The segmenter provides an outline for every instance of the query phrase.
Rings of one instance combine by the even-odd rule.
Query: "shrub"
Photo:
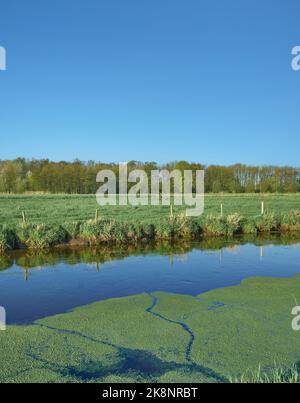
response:
[[[201,221],[203,232],[208,235],[218,236],[227,235],[227,223],[226,219],[220,216],[217,216],[209,215],[205,217],[204,217]]]
[[[113,220],[101,220],[95,221],[91,220],[86,222],[81,225],[80,237],[90,243],[113,242],[124,242],[127,238],[126,227],[123,223],[117,222]]]
[[[80,234],[81,223],[80,221],[76,221],[74,222],[68,222],[63,225],[63,226],[67,233],[69,239],[73,239],[77,238]]]
[[[181,238],[182,237],[187,237],[190,235],[188,229],[187,223],[188,221],[187,217],[183,214],[172,217],[170,218],[169,219],[169,224],[171,228],[172,236],[173,237]]]
[[[156,239],[155,238],[155,225],[153,224],[145,224],[144,226],[143,224],[143,228],[144,238],[150,240]]]
[[[0,251],[3,251],[15,249],[17,247],[18,243],[17,237],[15,233],[12,229],[7,228],[6,226],[2,226],[1,228],[0,226]]]
[[[226,221],[227,223],[227,234],[229,235],[233,235],[241,233],[242,229],[242,225],[243,217],[236,213],[228,216],[227,217]]]
[[[199,221],[199,220],[196,219],[191,217],[186,218],[185,216],[184,220],[180,219],[182,220],[180,228],[178,230],[179,236],[183,238],[197,238],[201,235],[202,231]]]
[[[257,234],[257,230],[258,232],[256,225],[255,220],[251,218],[249,219],[245,219],[244,217],[241,222],[241,229],[242,233],[247,235],[250,234]]]
[[[110,238],[110,230],[113,224],[113,221],[109,220],[90,220],[85,222],[81,225],[80,232],[80,236],[81,238],[90,242],[94,242],[101,239]]]
[[[128,224],[126,228],[126,236],[129,240],[136,241],[143,238],[143,231],[142,226],[134,224]]]
[[[127,232],[126,224],[124,224],[120,222],[114,222],[114,223],[111,228],[111,239],[113,242],[120,243],[128,241]]]
[[[137,224],[130,224],[126,225],[126,238],[129,240],[136,241],[136,242],[140,240],[150,240],[155,238],[155,229],[154,225],[145,224],[145,225],[139,223]]]
[[[256,220],[256,226],[259,232],[267,232],[276,231],[280,229],[280,219],[273,213],[266,213],[262,215]]]
[[[56,245],[64,243],[67,239],[67,231],[61,226],[40,224],[42,225],[28,224],[23,224],[17,228],[17,234],[21,242],[25,244],[27,247],[32,248],[43,249],[52,247]]]
[[[161,239],[169,239],[173,237],[173,224],[171,220],[167,219],[163,219],[157,225],[155,229],[155,234],[156,238]]]
[[[295,210],[294,210],[289,213],[286,213],[281,216],[281,230],[284,231],[300,231],[300,212]]]
[[[30,224],[20,224],[16,229],[17,236],[21,244],[26,244],[30,236],[30,234],[34,227],[34,225]]]

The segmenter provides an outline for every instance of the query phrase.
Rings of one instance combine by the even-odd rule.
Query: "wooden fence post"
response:
[[[171,203],[170,208],[170,217],[172,220],[173,216],[173,206]]]
[[[22,215],[23,224],[26,224],[27,220],[26,219],[26,214],[23,210]]]

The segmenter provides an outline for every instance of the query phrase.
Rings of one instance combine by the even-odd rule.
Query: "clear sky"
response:
[[[0,71],[0,160],[22,156],[57,160],[90,159],[101,161],[154,160],[160,162],[183,159],[205,163],[224,164],[239,162],[250,164],[287,164],[299,166],[300,140],[300,73],[291,69],[291,49],[300,43],[300,0],[71,0],[0,0],[0,45],[7,49],[7,72]]]

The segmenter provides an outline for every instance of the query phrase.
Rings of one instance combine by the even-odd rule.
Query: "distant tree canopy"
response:
[[[118,177],[118,164],[112,163],[104,163],[91,161],[87,162],[76,160],[72,162],[52,162],[48,160],[28,160],[20,158],[14,160],[6,160],[0,161],[0,193],[9,193],[40,192],[50,193],[85,194],[94,194],[100,185],[96,183],[96,176],[99,171],[105,169],[112,169]],[[134,169],[143,169],[150,175],[151,170],[164,169],[194,170],[205,169],[205,192],[210,193],[226,192],[231,193],[294,193],[300,191],[300,168],[269,166],[256,167],[239,164],[228,166],[205,166],[199,163],[191,163],[184,161],[173,162],[160,166],[154,162],[144,162],[132,161],[127,164],[129,172]]]

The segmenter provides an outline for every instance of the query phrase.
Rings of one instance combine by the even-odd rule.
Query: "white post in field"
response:
[[[263,216],[264,212],[264,202],[262,202],[261,209],[261,213]]]

